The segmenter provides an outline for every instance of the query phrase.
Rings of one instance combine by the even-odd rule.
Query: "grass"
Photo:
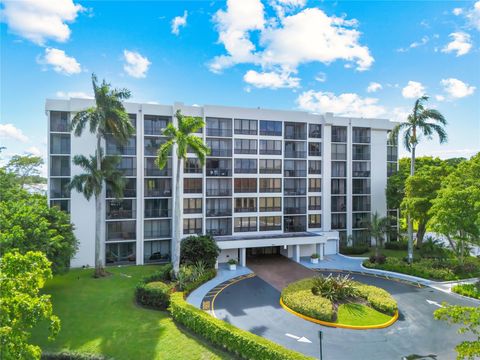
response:
[[[370,307],[360,304],[350,303],[339,305],[337,312],[337,323],[347,325],[363,326],[383,324],[389,321],[392,317],[388,315],[382,313]]]
[[[54,312],[61,320],[61,330],[55,341],[47,341],[48,333],[46,323],[34,329],[32,342],[41,346],[43,350],[51,352],[64,351],[75,351],[102,354],[119,360],[124,359],[228,359],[232,357],[209,346],[177,326],[167,313],[141,308],[134,303],[134,287],[140,279],[156,270],[156,266],[128,266],[124,267],[107,268],[113,275],[100,279],[92,279],[93,269],[85,270],[75,269],[64,275],[56,276],[48,282],[44,290],[52,296]]]

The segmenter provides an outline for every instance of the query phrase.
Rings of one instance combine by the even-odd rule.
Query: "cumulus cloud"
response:
[[[411,49],[420,47],[426,45],[429,41],[430,40],[428,36],[423,36],[420,41],[416,41],[411,43],[407,48],[400,48],[396,50],[399,52],[406,52],[410,50]]]
[[[378,99],[374,98],[363,98],[357,94],[353,93],[344,93],[337,96],[335,93],[309,90],[300,94],[297,100],[297,104],[301,109],[313,112],[332,112],[339,116],[362,117],[368,117],[373,118],[378,117],[386,113],[386,109],[382,106],[378,104]]]
[[[35,156],[43,156],[44,154],[41,150],[34,146],[29,146],[25,151],[25,153]]]
[[[444,87],[444,91],[449,95],[454,98],[462,98],[473,94],[476,88],[475,86],[471,86],[463,81],[453,78],[446,79],[442,79],[440,83]]]
[[[402,90],[402,94],[404,98],[417,98],[422,96],[425,95],[425,89],[424,85],[419,82],[413,81],[409,81],[407,85]]]
[[[12,140],[16,140],[24,143],[28,141],[28,137],[23,134],[22,130],[21,130],[17,128],[12,124],[0,124],[0,138],[5,139]]]
[[[435,94],[435,98],[437,101],[441,101],[440,102],[445,100],[445,96],[441,95],[442,94],[437,94],[436,96]]]
[[[324,72],[320,72],[315,76],[315,80],[319,82],[325,82],[327,78],[327,76]]]
[[[61,42],[67,41],[70,37],[71,31],[67,23],[71,23],[75,20],[79,13],[85,10],[81,5],[75,3],[71,0],[23,0],[21,1],[6,1],[2,2],[3,10],[1,10],[1,16],[7,24],[10,31],[39,45],[42,45],[49,39]]]
[[[180,29],[181,27],[185,27],[187,24],[187,20],[188,12],[186,11],[185,10],[183,16],[176,16],[171,22],[171,30],[172,34],[179,35]]]
[[[377,82],[370,82],[367,88],[367,92],[370,93],[372,93],[382,89],[383,88],[381,84]]]
[[[123,68],[126,73],[131,76],[135,78],[145,78],[148,70],[151,64],[151,63],[148,59],[137,52],[134,51],[124,50],[124,57],[125,63]]]
[[[62,50],[54,48],[46,48],[44,56],[37,59],[38,63],[47,66],[45,67],[52,66],[53,70],[59,73],[67,75],[77,74],[82,71],[80,63],[73,57],[69,56]]]
[[[56,93],[56,97],[64,99],[74,98],[89,99],[93,99],[93,95],[82,92],[78,92],[72,91],[74,92],[57,91]]]
[[[299,87],[300,78],[290,76],[290,73],[284,72],[258,72],[254,70],[249,70],[244,76],[244,81],[249,84],[259,88],[268,88],[272,89],[285,88],[295,88]]]
[[[480,31],[480,1],[476,1],[473,7],[473,8],[468,10],[465,15],[470,26]]]
[[[472,47],[471,38],[469,34],[462,32],[450,33],[449,37],[453,40],[445,46],[441,51],[447,53],[456,52],[456,57],[461,56],[466,54],[470,51]]]
[[[452,11],[452,13],[456,16],[458,16],[462,14],[463,13],[463,9],[461,8],[454,8]]]

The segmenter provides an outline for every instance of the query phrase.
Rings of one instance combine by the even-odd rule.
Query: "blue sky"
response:
[[[25,0],[1,2],[0,40],[1,44],[0,145],[8,147],[3,157],[16,153],[46,154],[46,121],[44,106],[46,98],[91,95],[90,76],[92,71],[117,87],[129,87],[135,101],[148,101],[166,104],[179,101],[189,104],[214,104],[284,109],[302,109],[315,112],[331,111],[341,115],[387,118],[398,120],[405,118],[416,97],[425,93],[431,97],[429,105],[441,111],[448,120],[449,143],[441,146],[436,139],[420,144],[419,153],[443,157],[468,156],[480,150],[480,1],[425,1],[337,1],[275,0],[187,1],[153,1],[137,2],[119,1]]]

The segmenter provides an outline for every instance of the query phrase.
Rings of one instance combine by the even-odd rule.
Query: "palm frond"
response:
[[[205,123],[201,117],[197,117],[183,116],[181,122],[179,119],[179,123],[178,125],[179,131],[183,133],[188,135],[189,134],[194,133],[201,129],[205,127]]]
[[[434,109],[426,109],[421,113],[421,118],[426,121],[426,120],[430,119],[434,120],[444,126],[446,126],[447,122],[445,118],[438,110]]]
[[[192,134],[187,136],[187,142],[189,147],[191,148],[198,158],[202,166],[203,166],[205,162],[206,156],[210,154],[211,150],[203,141],[200,137],[197,136]]]
[[[157,157],[155,161],[155,164],[161,169],[162,169],[167,165],[168,161],[168,157],[174,144],[174,140],[170,139],[160,146],[160,147],[157,153]]]
[[[439,138],[439,141],[442,145],[442,143],[446,143],[448,139],[448,136],[446,131],[444,127],[440,125],[436,124],[430,124],[429,126],[432,130],[432,131],[436,133]]]
[[[170,139],[175,139],[177,136],[177,130],[173,124],[169,122],[163,131],[162,134]]]
[[[73,158],[72,162],[76,165],[81,167],[82,169],[86,171],[90,171],[96,167],[96,159],[93,161],[95,162],[93,165],[92,162],[92,158],[88,159],[88,158],[82,155],[75,155]],[[92,169],[91,166],[94,165],[94,166]]]

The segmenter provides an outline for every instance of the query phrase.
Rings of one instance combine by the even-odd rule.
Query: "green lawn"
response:
[[[383,324],[389,321],[392,317],[388,315],[381,313],[374,309],[360,304],[350,303],[340,305],[337,311],[337,323],[347,325],[363,326],[374,325],[378,325]]]
[[[127,266],[107,268],[112,275],[102,279],[92,279],[92,270],[72,270],[67,274],[55,277],[46,284],[45,292],[52,295],[54,312],[61,320],[61,331],[54,342],[47,341],[47,327],[43,325],[35,329],[32,341],[41,346],[43,350],[53,352],[65,350],[98,353],[113,357],[117,360],[126,359],[226,359],[232,357],[213,348],[178,327],[166,313],[141,308],[135,305],[133,297],[135,284],[143,277],[155,271],[156,266]]]

